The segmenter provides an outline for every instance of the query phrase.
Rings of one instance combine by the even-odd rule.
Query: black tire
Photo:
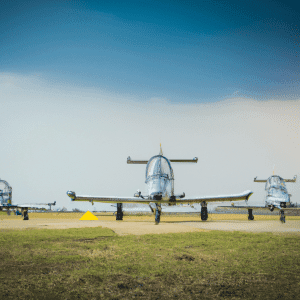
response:
[[[207,207],[202,207],[201,210],[201,219],[202,221],[206,221],[208,218],[208,216]]]
[[[155,225],[158,225],[160,222],[161,212],[161,208],[157,205],[156,204],[155,215]]]
[[[123,220],[123,216],[122,203],[117,203],[117,207],[116,220]]]
[[[23,220],[29,220],[28,211],[25,210],[24,212],[24,216]]]

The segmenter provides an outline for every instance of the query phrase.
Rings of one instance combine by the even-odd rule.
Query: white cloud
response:
[[[13,199],[14,203],[57,201],[58,206],[74,207],[79,205],[71,204],[66,194],[69,189],[84,194],[130,196],[138,189],[144,190],[145,165],[126,165],[126,159],[129,155],[134,159],[147,159],[159,152],[159,144],[162,143],[164,154],[170,158],[191,158],[199,156],[198,165],[173,164],[175,176],[175,192],[185,192],[187,196],[215,195],[229,193],[238,193],[251,188],[255,193],[250,199],[252,203],[263,204],[264,186],[253,182],[253,177],[266,178],[272,174],[274,163],[277,175],[290,178],[299,173],[300,168],[299,149],[300,101],[260,101],[238,98],[215,103],[193,104],[173,104],[171,100],[155,98],[147,100],[136,97],[111,94],[95,89],[79,88],[46,81],[42,76],[25,76],[4,73],[0,77],[1,142],[0,155],[0,177],[8,181],[13,188]],[[288,184],[289,192],[293,194],[292,202],[300,198],[299,182],[295,184]]]

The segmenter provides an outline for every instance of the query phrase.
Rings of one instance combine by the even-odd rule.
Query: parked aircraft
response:
[[[264,180],[258,180],[256,176],[254,179],[254,182],[261,182],[265,183],[266,196],[265,201],[265,206],[232,206],[231,209],[248,209],[248,220],[254,220],[253,209],[266,209],[273,211],[278,208],[280,216],[280,221],[285,223],[285,217],[284,212],[285,210],[300,209],[296,207],[291,208],[287,207],[290,203],[290,196],[291,196],[288,192],[286,187],[285,182],[296,182],[297,176],[295,175],[293,179],[284,179],[277,175],[271,175],[268,179]]]
[[[3,204],[1,203],[0,207],[0,211],[6,211],[9,216],[10,214],[10,212],[14,210],[15,210],[19,211],[20,208],[21,211],[22,216],[23,214],[23,220],[29,220],[28,210],[46,210],[45,208],[31,207],[27,205],[25,205],[19,204],[21,205],[16,204],[4,203]],[[16,214],[18,215],[19,213],[17,212]]]
[[[16,210],[16,214],[18,214],[20,208],[24,220],[28,220],[29,218],[28,214],[28,210],[46,210],[43,208],[32,207],[27,204],[20,205],[16,205],[12,204],[12,188],[8,183],[7,181],[3,180],[0,179],[0,211],[6,211],[9,216],[12,210]],[[48,205],[46,204],[41,204],[44,205]]]
[[[87,201],[92,203],[96,202],[117,203],[117,213],[116,220],[122,220],[123,218],[122,203],[140,203],[149,204],[150,208],[155,216],[155,224],[159,224],[161,213],[161,204],[175,205],[182,203],[201,203],[201,218],[204,222],[208,218],[207,207],[208,202],[238,201],[243,200],[248,200],[252,193],[250,190],[240,194],[222,196],[206,197],[198,197],[185,199],[185,193],[179,194],[174,194],[174,174],[171,166],[171,162],[180,163],[197,163],[198,159],[197,157],[190,159],[168,159],[164,156],[160,147],[160,154],[152,157],[148,160],[132,160],[129,156],[127,159],[127,164],[146,164],[146,178],[145,182],[148,187],[148,194],[143,196],[139,190],[134,195],[134,197],[117,197],[95,196],[86,196],[78,195],[73,191],[68,191],[67,194],[73,201]]]

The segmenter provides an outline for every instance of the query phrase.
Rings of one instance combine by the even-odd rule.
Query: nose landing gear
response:
[[[283,223],[285,223],[285,219],[284,210],[280,210],[279,215],[280,213],[280,221]]]
[[[156,203],[155,216],[155,225],[158,225],[160,221],[161,214],[162,208],[161,210],[161,205]]]
[[[23,220],[29,220],[28,211],[29,210],[25,209],[23,211]]]

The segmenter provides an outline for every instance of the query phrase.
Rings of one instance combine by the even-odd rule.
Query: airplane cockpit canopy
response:
[[[284,179],[279,176],[272,176],[267,180],[265,188],[267,190],[271,188],[281,189],[286,190],[286,186],[284,180]]]
[[[164,177],[170,179],[174,179],[173,176],[173,171],[170,163],[168,159],[165,157],[161,155],[156,155],[158,156],[154,156],[148,161],[146,169],[146,181],[150,178],[155,176],[160,177]]]

